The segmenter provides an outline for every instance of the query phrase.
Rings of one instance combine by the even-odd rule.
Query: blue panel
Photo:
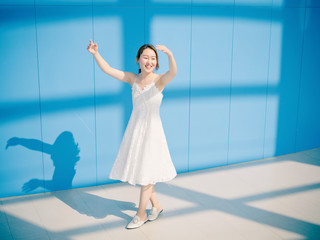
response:
[[[234,32],[233,59],[234,63],[233,68],[233,82],[234,86],[265,86],[268,67],[268,62],[270,30],[270,23],[271,9],[266,9],[261,12],[261,21],[254,20],[249,18],[245,20],[244,16],[252,16],[252,10],[248,10],[236,7],[235,12]]]
[[[207,96],[199,99],[191,94],[190,117],[190,139],[189,160],[190,170],[195,170],[225,165],[227,164],[228,140],[229,114],[229,100],[228,95],[220,97],[213,94],[211,98]]]
[[[318,0],[306,0],[307,2],[307,7],[320,7],[320,1]]]
[[[35,4],[38,5],[48,5],[52,6],[57,5],[92,5],[92,0],[35,0]]]
[[[159,44],[165,45],[172,50],[176,60],[178,68],[178,72],[174,80],[168,84],[164,92],[164,99],[161,113],[162,119],[173,161],[176,167],[178,172],[183,172],[188,170],[188,146],[189,92],[190,70],[190,39],[191,33],[190,29],[191,23],[190,8],[150,8],[146,8],[146,40],[154,45]],[[168,69],[168,63],[167,56],[160,52],[159,55],[159,62],[160,68],[158,71],[159,74],[166,72]]]
[[[32,5],[33,7],[34,3],[34,0],[1,0],[0,3],[0,5]]]
[[[98,5],[104,5],[125,6],[143,6],[144,4],[144,0],[133,0],[135,1],[129,0],[35,0],[37,5],[93,5],[91,4]]]
[[[222,16],[228,16],[233,14],[233,8],[204,8],[198,7],[193,9],[192,30],[192,69],[191,73],[192,75],[192,87],[225,87],[229,88],[231,73],[232,39],[233,18],[219,17]]]
[[[135,1],[129,0],[93,0],[93,4],[96,5],[104,5],[125,6],[143,6],[145,0],[133,0]]]
[[[39,95],[36,48],[35,40],[36,36],[34,16],[34,7],[0,7],[0,35],[1,43],[0,48],[2,61],[0,68],[0,87],[1,91],[0,98],[0,187],[0,197],[13,196],[27,194],[22,190],[23,184],[34,178],[41,179],[43,175],[41,150],[35,148],[34,139],[41,140],[40,118]],[[43,189],[39,188],[33,192],[43,192]],[[12,20],[17,18],[17,22]]]
[[[192,6],[207,6],[205,7],[214,6],[232,6],[232,8],[234,4],[234,0],[192,0]]]
[[[247,161],[257,159],[261,159],[263,155],[264,134],[265,120],[266,94],[268,67],[270,28],[270,11],[266,10],[262,11],[260,18],[265,20],[260,21],[249,19],[243,19],[243,16],[251,16],[253,9],[236,8],[235,13],[233,51],[233,63],[231,101],[230,128],[229,163],[234,163]]]
[[[297,138],[297,143],[296,150],[299,151],[320,147],[320,126],[319,122],[320,116],[320,106],[319,108],[320,98],[319,92],[320,86],[320,70],[319,66],[320,58],[320,48],[319,44],[320,40],[319,24],[320,20],[320,8],[307,9],[306,16],[303,51],[300,94],[299,111],[298,119]]]
[[[281,7],[279,8],[290,7],[304,7],[305,5],[305,1],[307,0],[273,0],[273,6],[276,8]]]
[[[235,0],[235,4],[241,6],[261,6],[263,7],[272,6],[272,0],[258,0],[260,1],[252,0]]]
[[[146,6],[177,6],[186,7],[191,5],[192,0],[173,0],[175,1],[169,0],[145,0]]]
[[[268,94],[265,144],[264,157],[271,157],[295,152],[296,123],[299,89],[301,57],[302,33],[302,28],[296,26],[303,26],[303,22],[304,8],[284,8],[281,12],[275,11],[273,17],[284,20],[280,22],[276,21],[272,23],[269,71]]]
[[[234,9],[230,8],[199,8],[193,10],[194,15],[192,21],[192,33],[191,88],[190,119],[190,135],[189,160],[190,170],[225,165],[227,164],[229,116],[230,89],[231,71],[232,43],[233,18],[216,17],[216,15],[232,15]]]
[[[97,144],[98,162],[97,160],[98,174],[97,178],[99,184],[112,181],[108,177],[116,157],[121,140],[132,110],[131,93],[131,87],[129,84],[113,79],[101,71],[96,64],[95,73],[96,78],[97,130]],[[143,26],[143,15],[137,15],[136,12],[143,12],[143,8],[123,7],[97,7],[94,8],[95,19],[94,17],[95,40],[98,44],[100,53],[111,66],[118,69],[138,73],[138,67],[135,61],[137,52],[139,48],[144,42],[144,28],[138,26]]]
[[[94,109],[94,87],[92,65],[92,61],[86,49],[89,40],[92,36],[92,21],[91,16],[92,8],[83,6],[51,6],[49,7],[37,7],[39,58],[40,63],[39,67],[41,99],[43,126],[43,141],[54,150],[44,153],[45,177],[49,182],[46,186],[49,191],[74,187],[78,187],[96,184],[95,130]],[[77,152],[77,144],[81,152]]]

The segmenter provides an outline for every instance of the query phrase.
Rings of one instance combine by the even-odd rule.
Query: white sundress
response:
[[[156,86],[154,82],[141,89],[135,81],[132,86],[132,95],[133,109],[119,149],[118,153],[109,177],[123,182],[127,182],[133,185],[145,185],[168,181],[174,178],[177,174],[171,159],[160,116],[160,107],[163,97],[163,95]]]

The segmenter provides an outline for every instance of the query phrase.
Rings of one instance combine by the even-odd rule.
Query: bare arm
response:
[[[177,66],[174,57],[172,53],[166,46],[162,45],[157,45],[156,48],[161,51],[167,54],[169,63],[169,69],[166,73],[161,75],[159,80],[160,82],[159,84],[162,89],[170,82],[171,82],[177,73]]]
[[[135,75],[133,73],[121,71],[117,69],[111,67],[102,57],[99,53],[98,50],[98,45],[90,40],[90,43],[87,49],[94,57],[97,63],[101,70],[110,76],[118,80],[132,84],[132,82],[134,78]]]

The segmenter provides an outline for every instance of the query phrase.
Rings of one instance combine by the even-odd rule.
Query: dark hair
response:
[[[148,48],[153,50],[155,53],[157,62],[156,66],[156,70],[158,70],[159,66],[158,61],[158,56],[156,48],[151,44],[145,44],[139,48],[136,58],[137,62],[140,58],[140,57],[144,50]],[[139,69],[139,73],[141,73],[141,69]]]

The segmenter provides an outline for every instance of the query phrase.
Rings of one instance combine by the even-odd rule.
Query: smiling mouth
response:
[[[148,69],[148,70],[153,68],[154,67],[150,65],[146,65],[145,68]]]

